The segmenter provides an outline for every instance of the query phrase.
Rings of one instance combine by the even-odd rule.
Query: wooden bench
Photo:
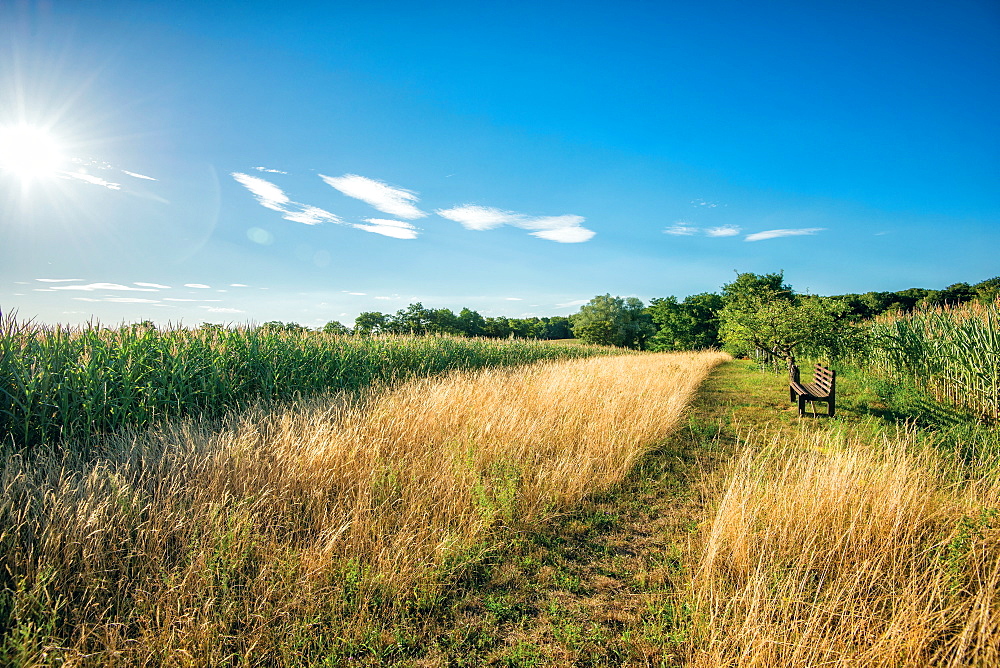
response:
[[[828,416],[835,417],[836,377],[836,372],[822,365],[817,363],[814,368],[813,382],[807,384],[801,383],[798,366],[790,364],[790,400],[798,403],[798,412],[800,417],[804,416],[806,401],[813,402],[818,401],[828,403]],[[812,414],[816,415],[814,403]]]

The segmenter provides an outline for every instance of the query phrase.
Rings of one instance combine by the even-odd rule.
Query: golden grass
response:
[[[750,435],[746,450],[734,459],[716,494],[716,510],[706,529],[692,589],[696,624],[703,634],[694,640],[693,666],[983,666],[1000,664],[1000,486],[995,470],[972,470],[908,432],[877,436],[827,431],[790,435]]]
[[[54,457],[8,457],[0,474],[0,583],[5,591],[0,604],[0,663],[63,662],[67,665],[107,664],[244,665],[307,664],[393,641],[371,635],[375,617],[402,610],[417,614],[438,602],[451,577],[520,528],[528,528],[587,496],[616,484],[647,449],[675,429],[692,394],[711,368],[727,357],[720,353],[675,353],[557,362],[517,369],[455,373],[442,378],[419,380],[356,401],[343,398],[302,404],[278,413],[231,418],[223,430],[213,430],[192,422],[119,443],[105,461],[74,464]]]

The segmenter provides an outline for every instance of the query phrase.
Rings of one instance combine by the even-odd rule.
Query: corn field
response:
[[[908,377],[936,398],[996,419],[1000,417],[1000,301],[988,305],[970,304],[921,310],[910,314],[878,318],[873,325],[876,343],[871,366],[887,375]]]
[[[324,391],[348,391],[452,370],[515,366],[545,360],[588,357],[612,351],[590,346],[561,346],[529,341],[400,336],[365,338],[310,332],[285,332],[248,328],[186,330],[133,326],[110,329],[93,326],[76,328],[19,322],[11,315],[0,314],[0,441],[20,451],[44,443],[76,441],[76,448],[84,448],[93,436],[121,429],[147,426],[163,418],[197,415],[211,417],[261,402],[283,401]]]

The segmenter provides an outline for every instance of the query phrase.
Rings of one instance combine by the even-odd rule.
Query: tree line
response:
[[[908,312],[918,308],[975,301],[992,304],[1000,295],[1000,276],[974,284],[956,283],[940,290],[913,288],[900,291],[820,296],[799,293],[784,281],[783,272],[764,274],[738,273],[734,281],[723,285],[719,293],[700,293],[679,299],[673,296],[652,299],[647,306],[637,298],[598,294],[573,315],[529,318],[487,317],[466,307],[457,314],[446,308],[426,308],[419,301],[393,313],[363,312],[356,318],[353,329],[332,320],[321,329],[326,333],[364,335],[397,334],[440,334],[486,338],[578,339],[587,343],[657,351],[690,350],[721,347],[739,356],[755,350],[780,359],[794,359],[794,350],[804,348],[834,358],[844,353],[846,349],[859,344],[850,325],[885,313]],[[296,323],[270,321],[260,327],[287,331],[307,330]]]

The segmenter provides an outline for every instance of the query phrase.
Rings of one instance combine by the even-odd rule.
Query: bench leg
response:
[[[798,398],[798,413],[799,417],[803,417],[805,413],[805,406],[806,400],[804,395],[800,395]]]
[[[830,418],[835,417],[835,399],[831,399],[828,403],[829,410],[829,414]]]

